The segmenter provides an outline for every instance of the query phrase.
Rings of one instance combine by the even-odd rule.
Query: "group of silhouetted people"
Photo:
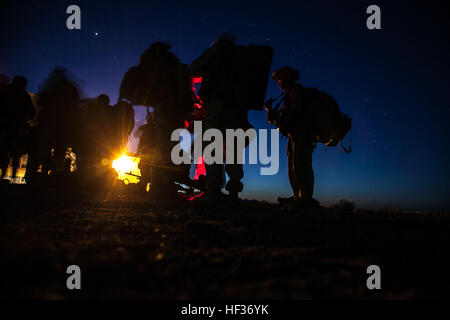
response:
[[[244,67],[239,59],[242,48],[237,46],[234,34],[230,32],[224,32],[205,52],[191,63],[187,73],[187,66],[181,63],[170,50],[170,46],[164,43],[156,42],[143,54],[139,65],[130,69],[125,76],[121,89],[121,97],[128,99],[134,104],[149,105],[153,106],[155,111],[147,117],[147,122],[139,130],[140,140],[138,150],[142,159],[153,159],[153,161],[145,161],[141,166],[144,181],[151,181],[154,194],[160,199],[165,196],[171,197],[175,180],[181,183],[188,173],[188,169],[173,165],[170,160],[170,152],[176,143],[170,140],[173,129],[185,127],[186,115],[195,113],[196,101],[200,100],[206,112],[198,120],[203,120],[203,130],[214,128],[220,130],[225,137],[225,129],[241,129],[246,130],[252,127],[247,118],[248,109],[242,103],[246,91],[236,87],[239,82],[241,86],[243,81],[238,78],[246,75],[240,68]],[[273,80],[277,82],[283,92],[283,107],[278,111],[272,110],[268,115],[268,120],[272,123],[276,122],[288,138],[288,160],[289,176],[294,196],[283,201],[299,203],[305,206],[319,206],[313,197],[314,176],[312,166],[312,155],[315,145],[310,129],[310,122],[302,104],[302,86],[298,84],[299,72],[291,67],[285,67],[273,73]],[[206,192],[200,199],[212,203],[219,203],[224,200],[236,201],[243,188],[242,180],[244,176],[243,165],[235,162],[231,164],[207,164],[203,188]],[[190,89],[189,78],[202,77],[198,98]],[[235,156],[244,150],[235,150]],[[251,94],[249,82],[247,94]],[[295,122],[302,117],[302,123]],[[230,178],[226,182],[225,173]],[[223,194],[224,188],[229,194]]]
[[[35,110],[33,106],[31,98],[26,91],[27,85],[27,80],[22,76],[16,76],[11,83],[7,83],[0,84],[0,161],[1,177],[3,180],[6,176],[8,166],[12,161],[12,172],[11,177],[15,180],[19,163],[21,156],[28,153],[30,149],[30,144],[29,137],[31,128],[28,123],[35,117]]]
[[[172,198],[177,191],[176,182],[189,184],[190,165],[175,166],[171,160],[171,150],[179,142],[171,141],[171,134],[176,129],[186,127],[199,104],[206,110],[198,120],[203,120],[204,129],[216,128],[224,134],[226,129],[247,129],[252,127],[247,118],[248,109],[242,106],[242,89],[236,89],[237,78],[242,76],[241,69],[243,63],[237,60],[240,49],[232,32],[225,32],[199,57],[192,62],[190,66],[182,63],[170,50],[170,45],[162,42],[155,42],[142,54],[139,65],[131,68],[125,75],[121,85],[119,101],[111,107],[109,97],[103,94],[94,99],[87,100],[80,97],[80,90],[74,81],[70,80],[65,69],[60,67],[55,69],[38,89],[35,109],[26,90],[27,81],[24,77],[17,77],[9,84],[1,86],[1,166],[3,178],[10,160],[15,166],[21,154],[28,154],[26,182],[31,184],[36,183],[49,175],[68,175],[75,170],[70,153],[76,154],[76,169],[80,175],[90,176],[96,173],[102,165],[109,164],[120,153],[126,149],[127,141],[134,127],[134,105],[150,106],[155,110],[147,115],[146,123],[136,131],[139,138],[138,153],[141,159],[140,167],[142,184],[151,184],[151,194],[155,199]],[[294,195],[288,200],[315,206],[313,196],[314,175],[312,168],[312,155],[315,145],[302,104],[302,86],[298,84],[299,72],[291,67],[285,67],[273,73],[273,78],[284,92],[282,108],[278,111],[272,110],[268,113],[268,120],[286,132],[288,139],[288,158],[289,178]],[[212,203],[228,200],[236,201],[243,188],[243,164],[207,164],[205,180],[197,181],[196,187],[206,191],[202,199]],[[201,87],[197,95],[192,84],[192,77],[202,77]],[[29,125],[39,110],[36,123]],[[297,123],[297,119],[303,119],[302,124]],[[222,191],[223,187],[228,192],[227,196]],[[225,172],[229,178],[226,183]],[[235,154],[244,150],[235,150]]]
[[[99,172],[102,167],[101,160],[106,159],[108,163],[121,151],[125,148],[130,134],[134,127],[134,108],[123,100],[111,107],[109,97],[103,94],[96,99],[87,100],[80,98],[80,89],[75,81],[71,80],[63,67],[56,67],[40,86],[37,93],[35,106],[26,90],[27,80],[21,76],[15,77],[11,84],[2,84],[0,93],[1,127],[1,165],[3,182],[6,176],[8,165],[12,164],[13,171],[10,178],[15,179],[19,159],[24,154],[28,154],[25,178],[27,184],[32,184],[44,182],[50,177],[59,177],[67,183],[71,172],[79,169],[78,173],[94,175]]]

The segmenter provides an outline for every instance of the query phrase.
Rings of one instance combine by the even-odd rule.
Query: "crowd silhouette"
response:
[[[189,165],[174,165],[171,160],[171,150],[178,142],[171,140],[172,131],[182,127],[192,130],[192,121],[197,120],[204,121],[204,129],[215,128],[224,133],[226,129],[252,129],[247,117],[248,110],[266,107],[269,122],[276,125],[289,140],[288,147],[289,178],[294,196],[283,201],[310,206],[319,206],[313,198],[314,174],[312,170],[312,154],[318,138],[314,132],[314,117],[305,104],[307,90],[298,83],[300,72],[290,67],[285,67],[273,73],[273,78],[279,85],[283,96],[281,109],[271,108],[274,98],[264,104],[273,49],[265,46],[237,46],[235,34],[225,31],[206,51],[189,65],[182,63],[171,50],[171,46],[163,42],[152,43],[142,54],[138,65],[130,68],[123,77],[117,102],[112,106],[109,96],[102,94],[93,99],[84,99],[80,87],[64,67],[56,67],[39,87],[34,104],[26,90],[27,80],[22,76],[16,76],[10,84],[6,76],[1,77],[0,91],[1,133],[1,159],[2,181],[6,182],[7,167],[10,163],[13,169],[10,178],[15,179],[20,156],[28,155],[25,178],[26,185],[39,185],[51,182],[58,185],[81,184],[98,187],[105,184],[105,180],[116,177],[110,163],[126,151],[128,139],[134,128],[134,105],[147,106],[146,123],[137,129],[135,135],[140,138],[136,154],[140,159],[140,185],[142,189],[151,185],[149,196],[159,201],[172,200],[180,185],[205,192],[201,200],[209,204],[216,204],[224,200],[236,202],[244,187],[241,181],[244,176],[243,164],[211,164],[206,166],[206,176],[195,174],[195,180],[189,178],[191,169]],[[199,93],[194,89],[194,84],[201,82]],[[244,150],[235,150],[235,156]],[[225,172],[229,178],[226,184]],[[228,194],[221,192],[224,187]]]

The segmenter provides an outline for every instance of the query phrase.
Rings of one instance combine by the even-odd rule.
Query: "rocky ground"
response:
[[[236,205],[220,204],[211,208],[176,199],[165,204],[139,199],[116,191],[94,198],[55,188],[32,188],[26,186],[2,185],[1,190],[2,211],[0,221],[0,281],[2,298],[85,299],[97,298],[154,299],[292,299],[315,298],[432,298],[448,296],[450,285],[449,240],[450,214],[435,214],[371,211],[339,205],[312,212],[284,211],[277,205],[254,201],[243,201]],[[69,291],[66,286],[66,267],[73,264],[80,266],[82,274],[82,290]],[[369,265],[378,265],[381,269],[381,290],[367,290],[366,283],[368,276],[366,270]]]

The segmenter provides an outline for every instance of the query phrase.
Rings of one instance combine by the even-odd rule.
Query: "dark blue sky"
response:
[[[314,166],[316,177],[315,196],[323,203],[331,203],[343,198],[353,201],[360,207],[382,207],[423,210],[450,210],[449,128],[449,38],[445,2],[429,1],[421,3],[410,1],[229,1],[197,1],[185,2],[163,1],[72,1],[11,1],[2,7],[0,15],[0,73],[12,76],[21,74],[29,78],[29,89],[35,92],[39,83],[57,65],[63,65],[82,81],[86,96],[96,96],[101,93],[107,93],[113,102],[117,99],[120,82],[126,70],[137,63],[142,52],[154,41],[168,41],[183,62],[189,63],[204,51],[220,32],[229,29],[237,34],[239,44],[266,44],[275,47],[272,69],[289,64],[301,71],[301,83],[307,86],[315,86],[333,95],[339,101],[342,111],[353,117],[353,153],[346,154],[336,148],[326,149],[320,144],[314,154]],[[285,154],[286,142],[283,138],[280,145],[280,172],[275,176],[259,176],[259,166],[246,166],[243,197],[271,200],[290,195]],[[366,28],[366,8],[372,4],[380,5],[382,14],[382,30],[371,31]],[[82,29],[70,31],[66,27],[66,7],[74,3],[81,7]],[[263,111],[251,111],[248,116],[255,128],[268,128]],[[279,90],[271,80],[267,97],[278,95]]]

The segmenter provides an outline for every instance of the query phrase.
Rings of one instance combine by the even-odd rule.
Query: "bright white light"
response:
[[[141,174],[140,170],[138,166],[140,161],[140,158],[128,156],[124,154],[117,159],[112,161],[112,166],[116,171],[118,175],[118,179],[123,181],[127,184],[130,183],[138,183],[140,179]]]

